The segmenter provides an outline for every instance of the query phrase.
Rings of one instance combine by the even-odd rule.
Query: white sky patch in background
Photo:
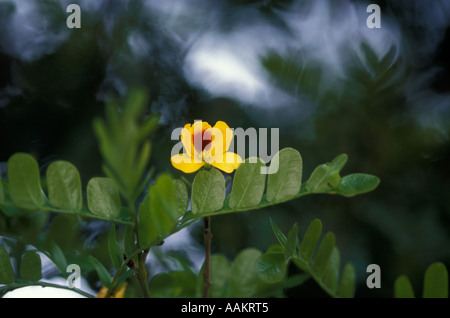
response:
[[[52,287],[32,286],[27,287],[19,288],[5,294],[3,298],[86,298],[86,297],[76,292],[70,290]],[[44,281],[53,283],[64,286],[66,284],[66,280],[63,278],[58,279],[48,280]]]
[[[194,271],[199,272],[204,260],[204,248],[194,240],[190,232],[189,228],[185,228],[166,238],[163,245],[152,248],[148,256],[147,262],[150,264],[152,271],[152,275],[158,274],[162,272],[167,272],[167,269],[162,266],[159,262],[158,258],[154,254],[154,250],[157,249],[164,254],[173,251],[184,251],[188,257],[194,268]],[[170,258],[165,260],[170,263]]]
[[[380,57],[387,53],[392,45],[400,46],[399,40],[401,36],[398,31],[395,24],[390,21],[387,15],[381,14],[381,23],[382,27],[379,29],[369,29],[366,24],[367,19],[371,13],[366,12],[367,6],[363,4],[355,3],[345,0],[339,1],[339,5],[330,6],[331,1],[325,0],[315,0],[310,12],[306,15],[302,15],[299,19],[301,12],[294,10],[287,12],[279,13],[290,27],[293,33],[298,40],[297,47],[308,52],[310,56],[321,63],[332,73],[341,74],[343,63],[346,63],[346,51],[342,51],[343,47],[353,50],[357,52],[361,43],[367,43]]]
[[[11,0],[15,7],[10,21],[6,22],[2,22],[2,28],[6,28],[7,32],[6,36],[14,39],[7,42],[11,45],[5,49],[8,53],[17,58],[26,61],[32,61],[39,58],[43,55],[50,54],[62,43],[70,36],[70,30],[64,27],[58,30],[54,30],[50,26],[50,22],[41,15],[37,9],[37,4],[33,1]],[[0,2],[10,2],[5,0],[0,0]]]
[[[312,4],[311,11],[305,14],[294,6],[291,10],[277,12],[290,29],[292,36],[288,36],[265,24],[263,19],[247,27],[239,26],[236,32],[222,33],[212,30],[205,32],[194,44],[186,58],[185,69],[186,78],[195,85],[204,88],[213,95],[234,98],[242,102],[264,107],[275,107],[289,103],[289,98],[271,84],[267,73],[262,67],[260,58],[273,49],[278,53],[283,54],[289,49],[291,53],[297,51],[302,52],[302,58],[319,61],[327,74],[327,80],[334,81],[338,78],[345,75],[343,65],[351,61],[346,53],[353,51],[357,56],[361,43],[366,42],[381,57],[386,54],[392,45],[400,46],[400,35],[394,24],[390,22],[386,16],[382,16],[382,29],[370,29],[365,25],[368,14],[364,5],[356,5],[349,1],[340,1],[338,6],[330,7],[330,2],[318,0]],[[348,52],[342,49],[348,47]]]
[[[265,93],[266,84],[257,75],[254,71],[254,61],[250,58],[242,59],[226,45],[232,46],[229,44],[222,45],[213,42],[223,42],[220,40],[207,39],[200,42],[189,54],[186,61],[185,74],[192,83],[202,86],[214,95],[232,97],[236,97],[240,100],[251,103],[256,102]]]
[[[254,26],[242,29],[234,33],[207,32],[193,46],[186,57],[184,71],[186,78],[195,85],[203,88],[215,96],[234,98],[242,102],[262,107],[272,107],[286,102],[289,97],[271,85],[267,74],[261,65],[260,54],[280,45],[281,38],[279,33],[270,28]]]

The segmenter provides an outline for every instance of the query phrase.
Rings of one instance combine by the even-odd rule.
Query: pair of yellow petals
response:
[[[184,149],[184,153],[171,156],[171,164],[177,169],[187,173],[192,173],[198,170],[205,165],[210,165],[219,169],[227,173],[230,173],[237,169],[243,159],[237,154],[232,152],[228,152],[233,136],[233,132],[224,121],[219,121],[212,127],[207,122],[197,121],[192,124],[186,124],[181,132],[181,139]]]

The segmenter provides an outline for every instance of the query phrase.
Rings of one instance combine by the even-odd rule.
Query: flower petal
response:
[[[186,153],[191,155],[192,156],[194,155],[193,150],[194,150],[192,144],[192,136],[190,126],[190,124],[188,124],[182,129],[181,133],[181,137],[180,138],[184,147]]]
[[[223,139],[223,153],[225,153],[228,149],[229,148],[233,138],[233,130],[229,128],[229,127],[225,122],[221,121],[217,121],[213,128],[217,128],[221,130],[222,131]]]
[[[237,169],[242,161],[242,159],[238,154],[230,152],[226,152],[220,156],[217,156],[209,163],[213,166],[227,173],[231,173],[236,169]]]
[[[189,156],[186,154],[178,154],[171,157],[171,162],[174,167],[179,170],[180,170],[185,173],[192,173],[200,169],[205,163],[203,162],[195,163],[193,157]]]
[[[194,153],[200,155],[202,152],[205,145],[209,143],[209,138],[211,137],[203,135],[205,131],[211,128],[211,127],[207,122],[199,121],[195,121],[190,131],[191,133],[191,141],[192,149],[194,149]]]
[[[205,147],[203,152],[209,157],[213,157],[220,156],[227,151],[232,141],[233,137],[233,130],[229,128],[227,124],[222,121],[218,121],[214,127],[208,129],[205,134],[210,136],[211,142]]]

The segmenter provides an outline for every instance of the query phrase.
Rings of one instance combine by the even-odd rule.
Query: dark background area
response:
[[[66,28],[66,1],[0,1],[0,159],[3,178],[7,159],[16,151],[34,154],[43,171],[55,159],[69,160],[79,169],[84,185],[90,177],[102,175],[101,160],[92,128],[92,118],[103,115],[105,102],[110,96],[123,97],[132,87],[143,87],[151,96],[147,111],[161,113],[161,126],[153,138],[152,162],[158,172],[168,171],[175,175],[181,174],[170,166],[171,130],[195,119],[202,119],[212,124],[221,119],[231,127],[280,128],[280,149],[288,146],[300,150],[304,163],[304,181],[318,164],[329,161],[341,153],[347,153],[350,158],[342,173],[363,172],[377,175],[382,181],[377,191],[350,199],[327,195],[310,196],[262,210],[212,218],[213,252],[223,253],[231,259],[242,249],[250,246],[264,250],[276,241],[270,227],[269,216],[286,233],[296,221],[302,234],[314,218],[322,219],[324,230],[335,232],[342,260],[354,262],[358,276],[357,297],[392,297],[394,279],[403,273],[409,276],[418,295],[422,289],[423,272],[432,262],[441,261],[450,266],[450,63],[450,5],[445,1],[377,1],[381,7],[382,29],[368,30],[365,24],[367,1],[349,1],[229,0],[213,1],[167,1],[163,9],[146,1],[79,1],[82,11],[82,29]],[[186,67],[192,52],[204,35],[212,36],[219,42],[229,39],[228,35],[246,31],[250,25],[264,34],[266,26],[284,35],[278,44],[275,38],[270,46],[255,46],[260,65],[265,75],[268,95],[263,106],[257,102],[258,96],[251,102],[229,94],[218,94],[193,80]],[[366,266],[372,263],[380,265],[382,272],[382,289],[370,290],[365,286]],[[339,72],[332,69],[324,58],[321,36],[328,36],[339,67]],[[347,39],[338,42],[330,30],[348,27],[350,12],[357,13],[357,21]],[[293,297],[324,294],[310,283],[286,293]],[[377,33],[386,32],[392,41],[370,40]],[[309,32],[317,32],[317,48],[304,35]],[[201,243],[202,235],[194,226],[192,236]],[[303,21],[297,34],[293,25]],[[246,48],[237,46],[233,48],[238,53]],[[373,43],[382,43],[386,48],[379,48]],[[325,24],[313,24],[318,19]]]

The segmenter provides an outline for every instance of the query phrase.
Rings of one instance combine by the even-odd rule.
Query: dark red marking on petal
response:
[[[192,136],[192,142],[194,145],[195,150],[199,153],[203,151],[211,142],[212,141],[211,134],[212,136],[211,130],[205,129],[200,132],[194,133]],[[202,142],[198,142],[196,143],[196,139],[199,139],[197,140]]]

